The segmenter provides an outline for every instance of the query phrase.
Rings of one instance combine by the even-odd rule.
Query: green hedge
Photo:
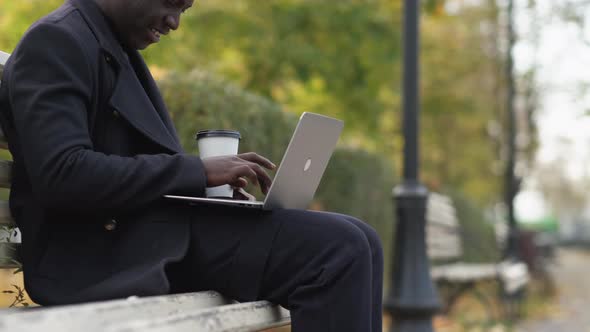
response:
[[[280,106],[266,99],[244,91],[239,88],[202,71],[194,71],[188,75],[175,73],[169,74],[158,82],[161,89],[185,150],[197,154],[196,143],[193,138],[198,130],[218,128],[239,130],[243,138],[240,144],[240,152],[254,150],[276,162],[280,161],[297,121],[297,117],[292,114],[283,112]]]
[[[240,152],[255,151],[269,158],[275,162],[280,162],[298,119],[297,115],[286,111],[279,105],[265,98],[249,93],[210,74],[200,71],[194,71],[190,73],[171,73],[158,81],[186,151],[197,154],[194,136],[198,130],[216,128],[239,130],[243,137],[240,147]],[[393,169],[384,158],[360,150],[343,147],[339,147],[331,159],[314,200],[313,208],[327,210],[352,215],[362,219],[375,227],[380,234],[387,249],[391,237],[392,211],[391,190],[394,184]]]

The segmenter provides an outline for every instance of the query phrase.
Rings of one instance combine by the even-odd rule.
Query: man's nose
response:
[[[173,14],[165,16],[165,24],[172,30],[177,30],[180,24],[180,15],[178,14]]]

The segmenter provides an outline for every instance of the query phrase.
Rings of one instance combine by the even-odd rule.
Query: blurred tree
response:
[[[549,205],[551,210],[556,216],[571,215],[580,216],[584,214],[590,197],[590,190],[588,185],[590,182],[590,173],[586,170],[581,171],[576,171],[574,167],[568,167],[568,160],[571,154],[575,152],[575,147],[570,139],[564,137],[559,140],[559,155],[554,159],[550,161],[545,161],[538,164],[535,170],[536,185]]]
[[[586,0],[562,0],[562,1],[551,3],[553,8],[553,12],[558,14],[558,17],[567,22],[570,22],[579,27],[580,40],[589,46],[590,46],[590,37],[588,33],[588,27],[590,24],[590,17],[588,17],[588,9],[590,9],[590,2]]]
[[[64,0],[27,0],[25,1],[1,1],[0,6],[3,8],[0,11],[0,49],[6,52],[10,52],[16,45],[27,28],[36,20],[58,7]]]
[[[350,141],[363,140],[368,145],[381,137],[380,123],[395,94],[390,91],[399,79],[394,70],[399,61],[400,37],[399,33],[400,19],[399,5],[392,5],[384,1],[337,1],[270,0],[264,1],[243,0],[239,1],[205,1],[189,14],[183,24],[191,26],[180,36],[172,37],[165,41],[163,48],[176,43],[176,37],[185,46],[177,52],[164,52],[156,48],[146,51],[146,58],[152,63],[163,67],[187,70],[195,66],[203,66],[239,82],[245,88],[274,99],[296,113],[312,111],[344,118]]]

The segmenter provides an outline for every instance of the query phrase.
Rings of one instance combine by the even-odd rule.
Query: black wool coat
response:
[[[184,154],[172,123],[157,87],[139,53],[123,49],[104,16],[93,0],[70,0],[54,12],[37,22],[27,31],[6,65],[0,88],[0,121],[14,159],[10,203],[11,213],[23,233],[22,255],[26,288],[34,301],[41,304],[56,304],[116,298],[132,295],[154,295],[170,292],[164,269],[166,263],[179,260],[188,248],[188,222],[181,208],[171,206],[160,197],[166,194],[203,196],[206,180],[202,162],[198,157]]]

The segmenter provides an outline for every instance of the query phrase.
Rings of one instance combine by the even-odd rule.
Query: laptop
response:
[[[218,204],[268,210],[284,208],[289,209],[306,209],[313,198],[317,188],[338,140],[343,127],[343,121],[318,114],[305,112],[301,116],[288,146],[285,152],[264,202],[256,201],[209,198],[171,195],[164,195],[165,198],[205,204]]]

